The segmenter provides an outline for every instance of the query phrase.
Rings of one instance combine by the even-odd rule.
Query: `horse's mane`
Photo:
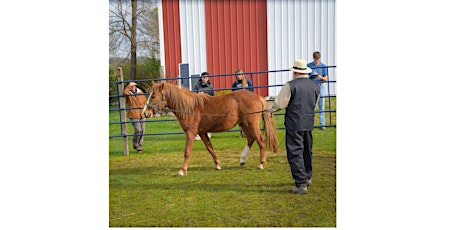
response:
[[[205,101],[209,100],[210,95],[206,94],[200,94],[193,92],[191,92],[184,88],[180,88],[176,85],[168,83],[164,83],[164,90],[165,96],[168,100],[168,107],[176,112],[176,116],[181,117],[185,116],[190,113],[194,111],[197,106],[200,110],[203,109]]]

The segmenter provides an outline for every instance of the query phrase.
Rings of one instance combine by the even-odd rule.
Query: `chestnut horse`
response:
[[[150,117],[155,113],[167,106],[176,116],[186,135],[186,139],[184,159],[182,167],[177,174],[177,176],[182,176],[186,174],[195,137],[198,133],[214,160],[215,170],[221,170],[220,164],[207,133],[225,132],[239,124],[247,139],[247,144],[242,153],[240,160],[240,166],[245,164],[247,155],[255,140],[260,148],[260,162],[258,169],[263,169],[266,159],[266,146],[274,152],[278,152],[279,147],[274,120],[271,114],[266,111],[268,104],[263,98],[247,90],[238,90],[224,95],[216,96],[212,96],[191,92],[169,83],[152,83],[149,97],[143,111],[146,117]],[[260,130],[260,118],[262,115],[266,139],[265,140]]]

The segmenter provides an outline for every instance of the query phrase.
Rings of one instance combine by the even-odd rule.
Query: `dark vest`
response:
[[[309,131],[313,130],[314,125],[314,121],[316,102],[318,97],[320,93],[320,89],[318,85],[312,80],[308,78],[298,78],[289,82],[291,93],[290,101],[286,110],[285,116],[285,120],[284,124],[287,131]]]

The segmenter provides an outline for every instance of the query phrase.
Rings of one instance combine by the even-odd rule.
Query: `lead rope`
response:
[[[249,115],[253,114],[260,113],[267,111],[267,110],[264,109],[264,110],[253,112],[242,114],[209,114],[201,113],[201,115],[210,116],[242,116]],[[190,112],[178,110],[168,109],[171,111],[181,113],[193,114],[194,113]]]

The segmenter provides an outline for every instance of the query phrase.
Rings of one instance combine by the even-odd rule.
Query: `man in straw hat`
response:
[[[146,98],[143,92],[138,88],[136,82],[130,82],[127,86],[124,91],[128,105],[129,110],[128,111],[128,116],[134,128],[133,144],[133,148],[139,152],[143,151],[142,150],[142,145],[144,137],[143,136],[145,129],[145,118],[142,112],[143,107],[146,103]]]
[[[285,116],[285,121],[286,135],[285,140],[286,144],[287,158],[290,165],[292,176],[295,182],[295,186],[291,189],[293,193],[302,194],[307,194],[307,186],[311,186],[312,170],[312,153],[313,139],[311,131],[313,130],[314,125],[315,109],[317,100],[320,94],[320,88],[314,81],[310,79],[308,74],[313,70],[307,67],[307,61],[302,59],[296,59],[293,66],[290,70],[293,72],[293,79],[285,84],[276,98],[273,104],[269,106],[268,111],[272,113],[281,109],[286,109]]]

